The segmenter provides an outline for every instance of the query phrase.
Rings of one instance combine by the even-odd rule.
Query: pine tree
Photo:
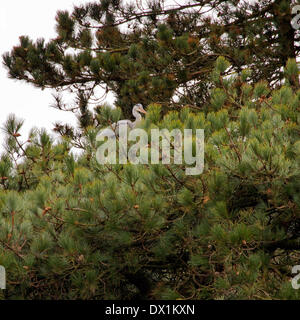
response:
[[[78,112],[82,127],[86,127],[94,121],[87,107],[87,103],[94,95],[99,98],[98,87],[103,87],[114,94],[117,98],[116,104],[122,108],[126,116],[131,116],[131,107],[136,103],[160,103],[165,107],[179,108],[188,104],[201,108],[207,104],[211,84],[210,75],[217,57],[224,56],[231,64],[231,69],[226,70],[227,73],[240,72],[248,67],[253,68],[252,81],[267,80],[273,87],[279,84],[283,77],[282,69],[290,58],[295,59],[299,53],[299,31],[293,29],[290,22],[293,16],[291,10],[298,1],[278,0],[251,1],[197,0],[185,5],[174,4],[168,6],[163,0],[150,1],[143,9],[137,1],[136,5],[118,0],[103,0],[73,7],[73,12],[58,11],[56,18],[57,37],[46,43],[42,38],[34,42],[27,36],[20,37],[20,44],[4,55],[4,63],[8,70],[11,78],[26,81],[40,88],[53,88],[57,90],[70,90],[78,94],[78,105],[70,109]],[[68,109],[58,98],[57,108]],[[299,89],[299,81],[294,83]]]
[[[147,118],[139,126],[149,131],[153,126],[160,128],[205,128],[205,168],[202,174],[194,176],[185,175],[185,165],[132,165],[101,165],[95,160],[97,127],[90,126],[83,132],[84,150],[80,155],[73,155],[70,149],[70,137],[64,136],[57,142],[43,130],[32,131],[28,139],[23,140],[19,133],[23,123],[14,116],[9,117],[4,126],[6,134],[6,151],[0,161],[0,262],[9,272],[6,291],[0,293],[4,299],[263,299],[299,299],[299,291],[293,289],[290,282],[292,266],[299,264],[300,174],[299,111],[300,93],[294,82],[299,73],[295,59],[289,60],[284,72],[286,78],[283,85],[274,90],[268,81],[253,82],[250,69],[228,77],[224,72],[232,66],[224,57],[218,57],[210,74],[211,88],[206,107],[200,111],[187,107],[165,113],[160,104],[149,104]],[[120,109],[100,108],[101,121],[116,121],[120,116]]]

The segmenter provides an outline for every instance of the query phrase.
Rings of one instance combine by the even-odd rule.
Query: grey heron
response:
[[[140,120],[141,122],[142,117],[140,113],[146,114],[147,113],[144,109],[142,105],[143,104],[137,104],[133,106],[132,113],[135,118],[135,121],[132,122],[132,121],[128,119],[120,120],[118,122],[114,123],[109,127],[106,128],[99,133],[98,137],[103,136],[110,138],[117,137],[115,136],[119,135],[119,130],[120,126],[126,126],[130,128],[131,129],[135,128],[135,127]]]

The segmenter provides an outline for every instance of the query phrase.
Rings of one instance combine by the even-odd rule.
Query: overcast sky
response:
[[[34,40],[42,37],[48,40],[55,37],[55,16],[57,10],[72,9],[73,4],[79,4],[85,1],[71,0],[53,0],[49,1],[33,0],[19,1],[0,1],[0,53],[1,57],[0,72],[0,91],[1,95],[0,102],[0,127],[2,127],[5,120],[10,113],[14,113],[20,118],[25,119],[24,129],[21,134],[26,140],[26,133],[34,126],[47,128],[49,132],[53,127],[53,123],[57,121],[67,122],[75,124],[76,119],[72,113],[59,111],[49,106],[53,101],[51,94],[52,90],[46,90],[42,91],[29,84],[7,78],[7,73],[2,64],[2,54],[7,51],[10,51],[14,45],[18,44],[20,35],[27,35]],[[3,133],[0,129],[0,154],[3,150]]]

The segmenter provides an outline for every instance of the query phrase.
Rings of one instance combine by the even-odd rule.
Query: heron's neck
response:
[[[133,112],[133,117],[134,115],[135,119],[134,123],[136,123],[142,119],[142,115],[141,117],[140,113],[136,112]]]

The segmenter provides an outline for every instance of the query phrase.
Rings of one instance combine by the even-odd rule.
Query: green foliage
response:
[[[211,104],[214,109],[217,110],[221,109],[225,102],[227,98],[227,96],[223,89],[217,88],[216,88],[213,93],[212,95]]]
[[[288,85],[271,92],[271,98],[266,101],[263,95],[269,93],[267,84],[258,82],[245,98],[243,90],[233,98],[238,77],[228,78],[226,86],[219,88],[222,76],[211,93],[212,105],[208,112],[194,112],[188,108],[163,114],[161,106],[156,104],[149,106],[147,116],[140,126],[148,130],[154,126],[162,128],[205,128],[205,170],[201,176],[186,176],[184,165],[123,165],[101,166],[92,158],[96,151],[94,128],[86,131],[86,150],[75,158],[65,140],[55,143],[45,130],[34,131],[26,144],[20,143],[21,136],[14,134],[21,130],[22,123],[11,115],[4,126],[7,136],[8,151],[0,159],[1,185],[0,194],[0,222],[3,227],[0,233],[0,263],[10,271],[5,298],[100,299],[112,298],[123,299],[143,298],[170,299],[192,297],[196,299],[263,299],[276,298],[291,299],[297,297],[297,293],[287,285],[291,268],[299,261],[298,231],[300,200],[298,194],[300,177],[299,112],[294,103],[300,95]],[[101,121],[110,123],[121,119],[121,109],[102,106],[97,109]],[[218,102],[218,93],[226,100],[226,106]],[[246,106],[237,107],[242,95],[245,99]],[[220,59],[219,71],[228,65]],[[288,122],[282,112],[283,108],[289,115]],[[17,154],[20,158],[15,166],[13,159]]]
[[[75,7],[73,13],[58,11],[56,19],[57,38],[46,43],[42,38],[33,43],[27,36],[20,37],[20,43],[2,58],[11,78],[27,81],[40,88],[71,89],[77,93],[77,105],[71,110],[77,113],[79,127],[75,129],[67,125],[55,125],[60,138],[56,140],[43,129],[32,130],[26,139],[22,134],[23,121],[11,115],[3,125],[5,151],[0,158],[0,264],[8,270],[7,288],[0,297],[6,299],[299,299],[299,291],[293,289],[290,283],[292,266],[299,264],[300,222],[300,114],[299,70],[295,58],[298,52],[294,45],[298,37],[284,18],[291,13],[289,1],[274,2],[270,6],[263,2],[256,5],[230,6],[223,1],[211,1],[207,6],[222,13],[216,20],[204,19],[191,7],[182,14],[182,7],[162,13],[159,1],[149,3],[152,13],[144,16],[135,5],[125,6],[119,1],[107,0]],[[152,128],[205,130],[205,160],[203,174],[194,176],[185,175],[185,164],[100,165],[96,160],[98,129],[129,116],[134,103],[142,103],[147,109],[147,116],[138,125],[150,134]],[[117,96],[116,108],[103,104],[89,110],[89,101],[98,85],[103,85]],[[59,110],[69,110],[58,96],[55,105]],[[124,33],[119,23],[132,22]],[[200,0],[193,4],[195,10],[205,3]],[[72,150],[74,146],[82,150],[75,155]],[[295,37],[286,37],[286,33],[292,32]],[[171,147],[171,160],[175,152]]]
[[[259,98],[263,96],[267,96],[269,92],[267,85],[264,81],[262,82],[260,82],[255,85],[254,90],[254,96],[255,98]]]
[[[228,68],[229,68],[230,64],[225,58],[221,56],[222,57],[219,57],[216,61],[215,65],[216,71],[217,72],[220,74],[224,73]]]

